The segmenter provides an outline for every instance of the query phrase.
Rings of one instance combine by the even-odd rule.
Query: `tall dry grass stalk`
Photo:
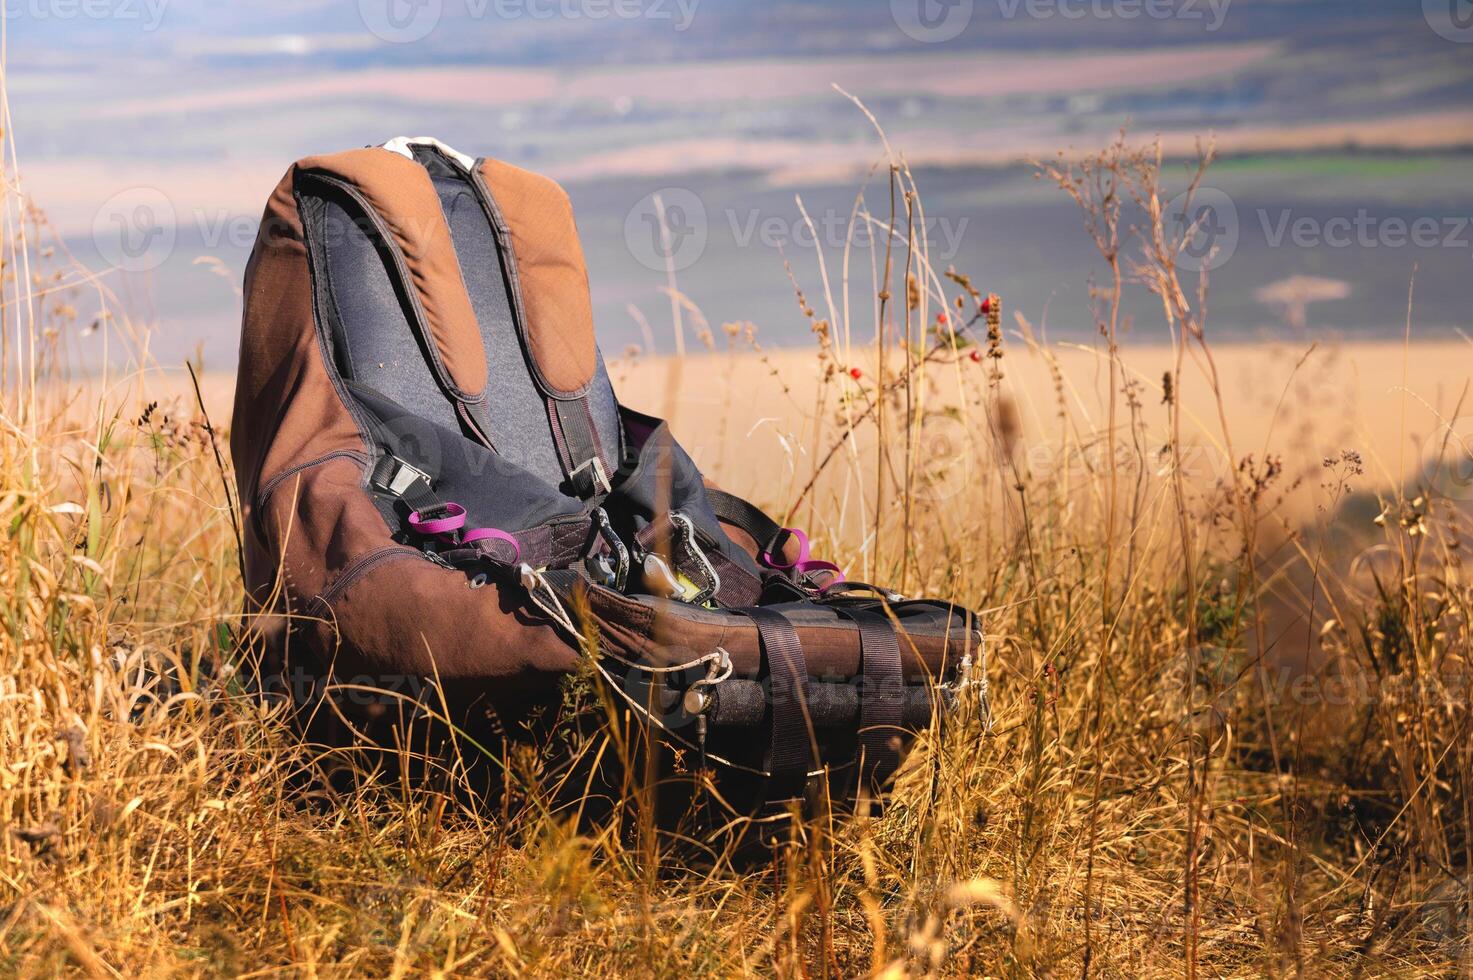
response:
[[[1470,590],[1462,573],[1462,516],[1432,487],[1385,491],[1362,522],[1361,462],[1351,451],[1323,462],[1323,520],[1285,535],[1268,521],[1280,467],[1235,453],[1224,415],[1216,479],[1191,479],[1182,465],[1181,400],[1198,385],[1220,396],[1206,322],[1206,291],[1184,287],[1164,209],[1169,174],[1157,148],[1118,142],[1098,155],[1043,167],[1079,205],[1109,273],[1098,306],[1105,415],[1090,418],[1047,339],[1021,318],[1010,340],[991,284],[931,264],[916,177],[889,148],[853,219],[885,236],[866,273],[849,247],[820,268],[792,270],[818,346],[817,409],[778,507],[804,514],[865,577],[986,609],[991,715],[972,699],[943,731],[924,734],[883,817],[801,822],[763,868],[683,873],[625,820],[582,831],[533,746],[502,759],[507,793],[489,813],[441,782],[331,788],[315,777],[320,758],[291,737],[280,711],[242,688],[237,541],[218,427],[193,399],[155,404],[153,368],[105,384],[67,375],[60,352],[80,332],[66,297],[106,282],[76,270],[19,193],[7,115],[3,278],[6,382],[0,418],[0,732],[0,973],[23,975],[543,975],[796,976],[1293,974],[1436,975],[1467,967],[1473,834],[1467,670]],[[1157,386],[1132,372],[1119,321],[1120,290],[1137,281],[1156,292],[1177,342],[1176,368]],[[1024,434],[1007,367],[1022,357],[1051,365],[1056,432]],[[614,712],[608,737],[582,743],[579,753],[624,752],[641,736]],[[1165,432],[1145,422],[1145,399],[1164,396],[1172,411]],[[126,322],[103,325],[123,345]]]

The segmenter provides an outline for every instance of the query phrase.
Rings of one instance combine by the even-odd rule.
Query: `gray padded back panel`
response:
[[[483,208],[466,183],[457,177],[435,176],[434,181],[449,226],[466,286],[481,332],[488,368],[485,417],[489,418],[491,440],[499,454],[557,486],[563,479],[545,404],[528,369],[513,318],[510,295],[494,234]]]
[[[531,374],[524,348],[515,324],[506,263],[487,214],[466,179],[433,149],[415,148],[416,159],[428,169],[437,190],[458,257],[462,276],[480,327],[488,365],[488,379],[485,417],[489,418],[491,440],[499,454],[557,486],[564,479],[544,397]],[[600,355],[596,377],[589,390],[589,405],[610,472],[618,468],[620,439],[617,403]]]
[[[341,376],[380,391],[408,409],[433,422],[457,430],[461,428],[455,409],[435,380],[421,346],[405,314],[406,302],[396,287],[389,256],[375,243],[354,204],[327,190],[313,208],[320,223],[314,238],[324,262],[327,289],[337,314],[330,319],[334,357]]]

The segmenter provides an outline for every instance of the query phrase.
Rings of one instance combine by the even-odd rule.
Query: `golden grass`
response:
[[[189,395],[148,408],[163,383],[149,370],[110,386],[68,381],[56,356],[77,326],[49,286],[47,247],[8,195],[3,334],[40,342],[8,347],[0,441],[0,732],[0,972],[19,975],[593,975],[732,976],[1448,974],[1466,952],[1473,821],[1467,673],[1469,588],[1461,573],[1460,480],[1425,488],[1377,483],[1354,454],[1306,459],[1320,511],[1304,523],[1275,522],[1289,476],[1279,461],[1233,443],[1200,296],[1180,289],[1173,243],[1148,221],[1144,243],[1127,235],[1116,201],[1149,214],[1163,196],[1156,157],[1121,144],[1051,173],[1081,204],[1110,267],[1156,288],[1178,341],[1158,390],[1148,393],[1113,323],[1110,283],[1100,292],[1099,372],[1064,374],[1062,350],[980,312],[986,284],[929,267],[912,176],[898,160],[857,216],[890,232],[887,254],[832,257],[798,298],[818,342],[814,380],[793,380],[794,359],[746,353],[796,405],[783,434],[791,466],[781,481],[742,488],[814,525],[861,576],[985,610],[991,719],[969,700],[944,731],[923,735],[882,818],[805,822],[756,870],[681,871],[614,823],[584,830],[550,811],[535,751],[507,760],[516,806],[485,813],[451,790],[404,784],[331,792],[314,779],[315,753],[293,740],[280,707],[260,704],[241,684],[240,588],[222,434]],[[1185,453],[1181,405],[1203,405],[1207,473],[1171,464]],[[1046,369],[1051,391],[1009,391],[1012,365],[1027,357]],[[716,414],[722,425],[748,432],[763,407],[735,402]],[[751,473],[742,458],[716,454],[717,479]],[[723,363],[695,360],[658,367],[673,376]],[[1093,376],[1091,413],[1077,395]],[[1163,420],[1146,422],[1168,387]]]

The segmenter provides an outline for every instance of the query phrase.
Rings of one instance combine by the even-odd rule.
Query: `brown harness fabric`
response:
[[[515,278],[524,320],[525,341],[534,372],[548,395],[565,398],[583,394],[595,376],[597,356],[587,270],[568,194],[552,180],[497,160],[484,159],[477,172],[515,258]]]

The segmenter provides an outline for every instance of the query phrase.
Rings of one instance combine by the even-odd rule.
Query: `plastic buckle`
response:
[[[585,499],[597,495],[610,493],[612,486],[607,471],[601,459],[595,456],[573,470],[569,475],[569,480],[576,492]],[[589,489],[587,493],[583,493],[583,485],[586,481]]]
[[[391,475],[374,483],[376,489],[401,497],[417,483],[422,481],[427,488],[432,484],[428,474],[395,456],[387,456],[397,466]]]

